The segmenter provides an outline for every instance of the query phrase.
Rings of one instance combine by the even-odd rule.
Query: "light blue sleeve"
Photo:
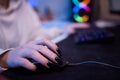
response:
[[[11,48],[4,50],[5,49],[0,49],[0,55],[4,54],[6,52],[14,49],[15,48]]]
[[[4,53],[6,50],[0,49],[0,55]]]

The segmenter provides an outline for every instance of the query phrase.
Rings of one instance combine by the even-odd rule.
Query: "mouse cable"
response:
[[[98,64],[109,67],[117,69],[120,69],[120,67],[118,66],[112,65],[107,63],[95,61],[85,61],[78,63],[74,63],[66,62],[66,65],[69,66],[77,66],[85,64]]]

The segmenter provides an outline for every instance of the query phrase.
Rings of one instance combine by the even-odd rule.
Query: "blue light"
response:
[[[73,12],[77,14],[79,12],[80,8],[79,6],[75,6],[73,9]]]

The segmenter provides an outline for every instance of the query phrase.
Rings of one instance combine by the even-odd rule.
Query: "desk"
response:
[[[115,35],[115,41],[113,43],[105,44],[93,44],[77,45],[74,43],[74,39],[73,36],[71,36],[68,38],[59,43],[58,44],[58,45],[61,49],[63,53],[63,56],[62,56],[64,60],[74,63],[85,61],[93,60],[96,61],[108,63],[113,65],[120,66],[120,34],[119,36],[120,31],[120,27],[115,27],[117,28],[109,29],[109,30],[113,32]],[[59,72],[42,73],[36,74],[29,74],[24,75],[22,74],[17,74],[13,72],[8,70],[8,71],[3,72],[2,75],[6,77],[4,78],[8,78],[8,80],[120,80],[120,70],[112,68],[97,64],[85,64],[83,65],[71,67],[67,67],[63,70]]]

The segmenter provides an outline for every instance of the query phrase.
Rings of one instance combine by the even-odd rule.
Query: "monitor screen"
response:
[[[98,15],[97,11],[98,13],[98,9],[99,11],[99,15],[98,16],[100,17],[97,17],[101,20],[104,20],[111,21],[119,23],[120,21],[120,12],[119,14],[120,10],[120,5],[119,7],[120,0],[99,0],[99,3],[98,0],[95,1],[97,1],[99,5],[99,9],[98,8],[96,12]]]
[[[111,12],[115,13],[119,13],[120,15],[120,0],[110,0],[110,8]]]

